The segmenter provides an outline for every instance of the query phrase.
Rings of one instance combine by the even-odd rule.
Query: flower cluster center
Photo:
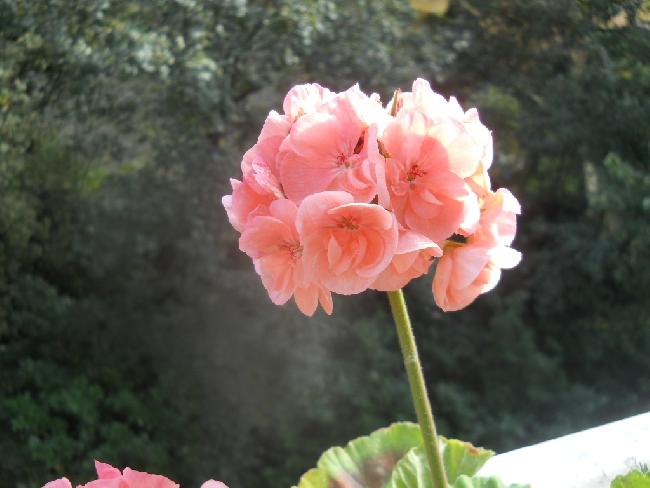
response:
[[[348,157],[343,154],[339,154],[339,156],[337,156],[337,161],[336,163],[339,168],[343,167],[344,168],[349,168],[351,167],[351,163],[348,159]]]
[[[416,179],[416,178],[421,177],[427,174],[427,172],[420,168],[418,164],[416,163],[412,165],[408,172],[406,177],[407,181],[412,182]]]
[[[297,260],[301,258],[303,251],[303,246],[299,242],[293,241],[291,242],[285,242],[281,247],[287,251],[290,255],[292,260]]]
[[[338,227],[343,229],[350,230],[356,230],[360,227],[359,226],[358,222],[354,219],[350,217],[342,217],[338,224]]]

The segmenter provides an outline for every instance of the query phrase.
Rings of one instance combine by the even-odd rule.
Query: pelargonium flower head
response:
[[[409,230],[401,229],[395,254],[390,264],[377,278],[370,287],[380,291],[396,291],[400,289],[413,279],[423,275],[427,273],[434,258],[442,256],[442,249],[434,242],[426,237]]]
[[[318,285],[306,279],[303,258],[303,244],[296,228],[297,207],[292,201],[285,199],[272,201],[269,207],[269,215],[256,216],[248,222],[239,240],[240,249],[253,259],[257,271],[273,303],[281,306],[294,296],[299,309],[307,315],[312,315],[320,301],[328,314],[332,313],[332,302],[330,293]]]
[[[436,303],[445,311],[461,309],[497,284],[502,270],[518,264],[521,255],[509,247],[515,237],[517,216],[521,209],[516,199],[506,188],[493,191],[488,171],[492,163],[492,133],[481,123],[477,109],[464,110],[455,98],[436,94],[426,80],[416,79],[410,92],[397,92],[387,107],[382,107],[378,94],[365,95],[357,85],[337,94],[315,83],[294,86],[283,100],[283,114],[271,110],[254,146],[243,155],[240,180],[231,179],[232,193],[222,198],[230,222],[240,233],[240,249],[250,256],[273,303],[284,304],[293,297],[300,311],[311,316],[320,305],[329,315],[333,308],[332,293],[355,294],[369,288],[394,292],[432,268],[436,269],[432,287]]]
[[[436,242],[446,239],[460,228],[470,233],[476,225],[479,215],[478,199],[461,177],[449,168],[448,153],[442,141],[437,138],[439,134],[438,128],[432,120],[419,110],[413,110],[402,113],[387,126],[381,139],[386,158],[386,183],[392,207],[401,225],[425,236]]]
[[[393,215],[381,206],[373,204],[355,203],[352,194],[340,191],[325,191],[308,196],[300,205],[297,216],[297,230],[303,238],[306,271],[311,278],[333,292],[347,295],[358,293],[367,289],[390,263],[397,247],[398,237],[397,223]]]
[[[304,115],[292,126],[290,133],[280,148],[279,163],[280,180],[284,191],[288,198],[300,203],[308,195],[327,190],[343,190],[353,195],[356,201],[368,203],[377,195],[377,180],[374,166],[378,162],[369,157],[370,145],[376,145],[377,141],[366,120],[370,113],[364,108],[377,104],[357,90],[351,89],[332,98],[316,112]]]

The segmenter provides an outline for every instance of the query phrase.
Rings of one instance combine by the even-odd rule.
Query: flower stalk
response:
[[[425,450],[431,471],[433,484],[433,488],[448,488],[447,480],[432,411],[428,396],[415,340],[402,289],[391,292],[387,292],[398,336],[410,387],[412,398],[423,439]]]

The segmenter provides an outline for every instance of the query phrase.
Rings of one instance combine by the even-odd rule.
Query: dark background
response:
[[[134,0],[0,0],[0,487],[35,487],[65,474],[76,483],[91,479],[94,459],[166,475],[189,487],[214,476],[234,488],[289,487],[328,448],[396,420],[414,418],[385,295],[373,293],[335,299],[335,315],[306,319],[292,306],[272,306],[248,258],[237,250],[237,233],[229,226],[219,199],[229,191],[228,178],[237,176],[241,155],[255,140],[267,111],[280,108],[284,93],[295,84],[314,80],[339,91],[358,81],[365,92],[377,91],[385,102],[397,86],[407,90],[416,76],[427,78],[443,95],[456,95],[466,109],[476,105],[495,138],[494,187],[508,186],[524,205],[515,246],[524,253],[521,265],[505,273],[499,286],[464,311],[445,315],[433,305],[429,277],[412,283],[406,290],[440,431],[502,452],[650,409],[650,7],[639,0],[456,0],[446,1],[218,0],[138,1]],[[442,17],[424,11],[450,3]]]

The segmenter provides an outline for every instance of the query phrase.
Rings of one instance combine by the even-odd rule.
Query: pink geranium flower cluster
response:
[[[97,461],[95,461],[95,466],[98,478],[83,485],[78,485],[78,488],[179,488],[178,484],[161,475],[151,474],[134,470],[128,467],[121,471],[108,464]],[[41,488],[72,488],[72,483],[65,477],[47,483]],[[209,480],[202,484],[200,488],[229,488],[220,481]]]
[[[271,300],[280,306],[293,297],[300,311],[311,316],[320,304],[326,313],[333,312],[332,293],[355,294],[368,289],[395,291],[426,272],[436,262],[432,290],[436,302],[445,312],[461,309],[497,284],[502,269],[518,265],[521,255],[510,247],[515,235],[520,205],[507,189],[492,190],[488,173],[492,160],[492,138],[489,130],[480,122],[476,108],[464,112],[454,97],[447,100],[434,92],[425,80],[417,79],[411,92],[397,93],[385,108],[377,95],[367,96],[356,86],[337,94],[314,83],[292,87],[282,104],[284,113],[270,112],[255,145],[243,155],[241,180],[231,179],[232,193],[222,198],[230,222],[240,234],[239,248],[251,257]]]

